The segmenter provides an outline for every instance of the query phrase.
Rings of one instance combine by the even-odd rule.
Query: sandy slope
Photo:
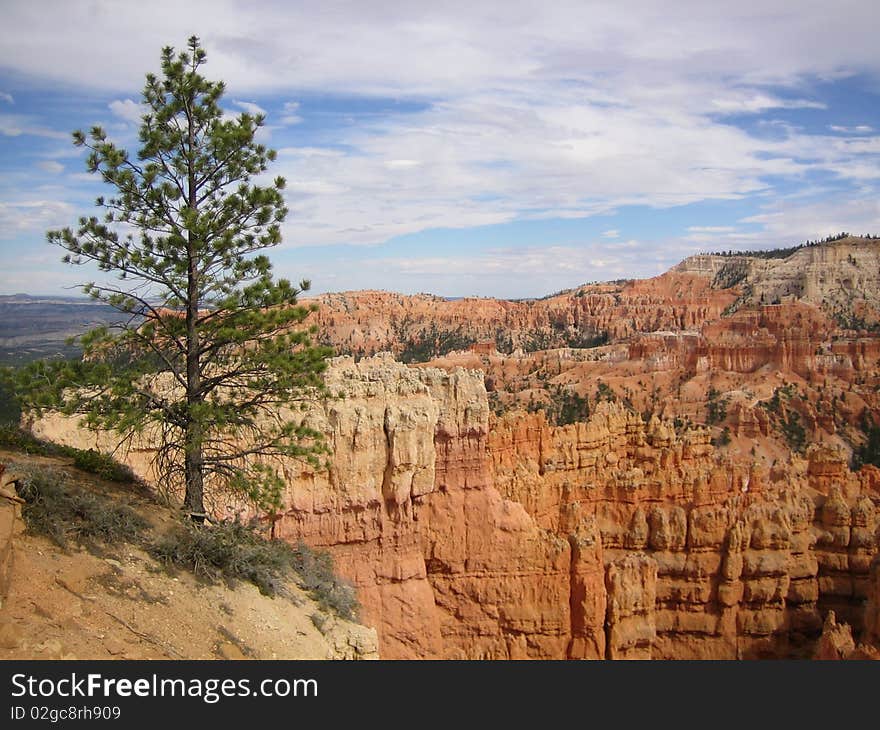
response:
[[[74,545],[66,552],[42,537],[19,534],[15,539],[10,591],[0,611],[0,659],[243,659],[342,659],[377,658],[376,631],[326,615],[303,591],[291,585],[292,599],[263,597],[254,585],[209,585],[184,572],[172,576],[142,550],[129,544],[106,546],[98,556]],[[83,483],[116,490],[155,523],[171,520],[170,514],[135,495],[121,493],[119,487],[76,474],[76,470],[65,466],[65,471]],[[19,470],[35,463],[63,466],[64,460],[25,456],[0,451],[0,460]]]

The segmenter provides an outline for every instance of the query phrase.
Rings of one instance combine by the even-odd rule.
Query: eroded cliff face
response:
[[[642,333],[664,332],[671,333],[696,332],[734,310],[800,302],[822,311],[843,328],[858,332],[876,324],[880,318],[880,241],[850,236],[828,244],[802,248],[783,259],[703,255],[690,257],[668,272],[654,278],[587,285],[538,300],[511,301],[486,298],[447,299],[430,295],[407,296],[388,292],[366,291],[326,294],[311,299],[319,308],[312,316],[324,339],[341,353],[367,355],[384,350],[393,351],[406,362],[422,361],[476,344],[495,343],[502,352],[543,350],[563,347],[588,348],[605,341],[615,343]],[[760,316],[770,322],[769,332],[746,352],[736,349],[714,354],[739,371],[763,359],[773,338],[772,311],[766,310]],[[779,351],[774,356],[783,360],[801,355]],[[757,330],[764,328],[762,323],[752,323]],[[783,309],[782,321],[790,315]]]
[[[871,561],[876,553],[876,491],[850,472],[837,453],[814,448],[808,460],[765,472],[750,465],[719,461],[704,431],[692,431],[680,437],[658,420],[647,424],[618,406],[603,404],[589,422],[560,428],[548,426],[541,415],[504,418],[494,431],[490,451],[496,464],[496,482],[503,495],[521,502],[540,525],[558,533],[576,533],[587,525],[597,525],[593,548],[606,572],[591,588],[599,596],[604,592],[606,656],[641,658],[727,658],[795,655],[807,651],[820,632],[824,614],[832,608],[858,632],[867,629],[864,605],[870,594]]]
[[[316,470],[294,462],[284,463],[289,488],[277,535],[330,549],[340,571],[356,584],[364,609],[362,621],[378,628],[383,658],[722,658],[811,655],[829,609],[866,642],[880,633],[876,527],[879,496],[874,470],[851,473],[839,452],[822,447],[771,468],[725,457],[712,446],[706,428],[674,430],[669,422],[644,418],[616,403],[599,403],[586,422],[552,427],[541,414],[511,413],[499,418],[490,413],[483,371],[407,367],[384,355],[359,361],[338,358],[328,372],[328,385],[345,396],[317,406],[305,416],[328,435],[334,452],[329,469]],[[74,445],[86,445],[71,423],[55,417],[35,425],[36,431]],[[133,454],[135,466],[144,464],[150,451],[142,443]]]
[[[490,417],[481,372],[406,368],[385,357],[359,362],[339,361],[330,380],[349,395],[324,413],[337,449],[333,467],[327,474],[290,471],[291,507],[278,525],[284,536],[326,546],[360,589],[367,621],[379,627],[383,656],[467,658],[725,658],[811,655],[829,609],[850,625],[858,637],[871,633],[872,560],[876,553],[877,493],[873,480],[850,472],[839,452],[814,447],[805,459],[767,469],[718,457],[704,428],[680,433],[656,418],[648,422],[619,404],[601,403],[587,422],[554,428],[539,414]]]
[[[725,288],[737,283],[744,291],[739,304],[757,305],[799,300],[821,308],[844,321],[876,323],[880,312],[880,247],[876,239],[849,236],[842,239],[821,245],[803,247],[784,259],[755,258],[746,256],[701,255],[689,257],[672,270],[682,274],[693,274],[705,277],[717,288]]]
[[[393,351],[407,361],[423,361],[436,354],[464,348],[474,343],[495,342],[503,351],[522,349],[528,351],[566,346],[587,347],[596,342],[595,338],[615,340],[640,332],[697,328],[705,321],[717,319],[737,298],[739,290],[719,291],[703,275],[668,273],[653,279],[587,286],[540,300],[515,301],[480,298],[449,300],[429,295],[406,296],[387,292],[363,291],[321,295],[313,300],[319,308],[311,317],[327,342],[343,353],[365,355],[384,350]]]
[[[488,450],[489,410],[481,373],[465,371],[413,370],[382,356],[358,362],[342,358],[331,368],[327,383],[346,395],[313,415],[313,425],[330,432],[335,454],[329,472],[312,472],[289,464],[289,508],[276,526],[277,534],[330,549],[340,571],[356,583],[364,609],[363,622],[379,628],[383,658],[498,658],[564,655],[569,634],[568,619],[570,548],[567,541],[540,529],[520,504],[503,498],[494,486]]]

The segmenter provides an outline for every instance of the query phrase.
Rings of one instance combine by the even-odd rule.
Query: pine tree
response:
[[[112,197],[95,201],[106,211],[103,219],[82,217],[78,228],[48,231],[48,240],[66,250],[64,261],[72,264],[95,263],[101,271],[116,273],[119,284],[88,283],[83,290],[126,315],[119,327],[95,329],[82,338],[83,361],[61,365],[42,363],[29,372],[24,402],[39,413],[46,407],[84,415],[88,427],[116,431],[122,439],[143,432],[160,441],[156,469],[163,484],[185,486],[184,509],[196,519],[205,518],[205,495],[229,488],[270,512],[280,508],[283,483],[272,458],[282,455],[318,462],[323,447],[320,434],[304,425],[296,413],[309,400],[324,394],[320,376],[330,351],[311,342],[313,331],[302,325],[310,310],[296,302],[309,283],[295,286],[285,279],[274,280],[268,258],[259,252],[281,242],[280,225],[287,213],[282,196],[283,177],[264,187],[252,182],[275,158],[275,152],[255,142],[255,133],[264,123],[264,116],[244,113],[230,119],[219,107],[225,84],[206,80],[199,72],[207,57],[197,37],[190,37],[186,53],[166,46],[161,53],[161,77],[148,73],[143,93],[144,112],[139,134],[141,148],[135,159],[108,139],[100,127],[73,133],[74,144],[89,149],[87,168],[116,189]]]

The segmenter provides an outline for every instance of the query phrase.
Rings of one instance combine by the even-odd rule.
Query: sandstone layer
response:
[[[315,404],[303,417],[326,436],[333,453],[326,470],[289,461],[280,464],[289,488],[275,534],[330,550],[340,571],[357,585],[366,623],[378,628],[383,658],[738,658],[794,656],[867,656],[880,638],[880,572],[877,556],[880,464],[880,341],[873,314],[880,300],[880,241],[852,238],[799,250],[783,260],[719,255],[694,257],[655,279],[592,285],[534,301],[460,300],[370,292],[322,295],[312,318],[325,341],[353,357],[336,358],[327,373],[328,386],[342,397]],[[31,425],[37,435],[83,448],[114,449],[111,435],[81,432],[71,420],[52,414]],[[117,452],[148,480],[154,447],[147,436]],[[241,513],[240,504],[216,502],[211,507],[222,518]]]
[[[875,239],[848,236],[842,239],[820,245],[805,246],[785,258],[760,258],[745,256],[698,255],[690,257],[674,268],[675,272],[704,276],[717,288],[727,288],[736,283],[743,289],[743,295],[738,304],[746,305],[767,304],[798,300],[814,305],[844,320],[876,323],[880,312],[880,243]]]
[[[362,356],[385,350],[394,352],[404,361],[423,361],[435,355],[485,342],[494,343],[502,351],[533,351],[563,346],[584,347],[607,340],[619,340],[635,333],[695,328],[704,321],[717,319],[737,298],[738,291],[721,291],[713,289],[709,280],[699,275],[670,273],[654,279],[625,281],[614,284],[593,285],[539,300],[516,301],[481,298],[446,299],[429,295],[406,296],[387,292],[365,291],[322,295],[311,300],[318,308],[311,319],[318,327],[323,340],[341,353]]]
[[[876,606],[877,480],[850,471],[839,451],[819,448],[771,469],[725,458],[711,443],[705,427],[677,431],[669,421],[643,418],[619,403],[600,402],[586,422],[553,427],[542,413],[491,415],[482,371],[405,367],[387,355],[363,360],[337,359],[327,375],[331,388],[345,396],[317,406],[306,418],[329,435],[334,452],[329,470],[318,470],[286,462],[287,506],[275,529],[281,536],[330,549],[340,571],[356,584],[364,608],[363,621],[379,630],[381,655],[390,658],[723,658],[810,655],[830,609],[862,636],[877,630]],[[69,421],[55,417],[34,425],[37,432],[78,446],[83,442]]]

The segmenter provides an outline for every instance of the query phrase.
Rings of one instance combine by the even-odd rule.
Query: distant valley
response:
[[[121,315],[111,307],[83,297],[50,297],[17,294],[0,296],[0,365],[18,365],[41,358],[73,357],[79,354],[80,350],[75,344],[68,344],[68,339],[81,335],[89,329],[102,324],[109,324],[120,320]]]

